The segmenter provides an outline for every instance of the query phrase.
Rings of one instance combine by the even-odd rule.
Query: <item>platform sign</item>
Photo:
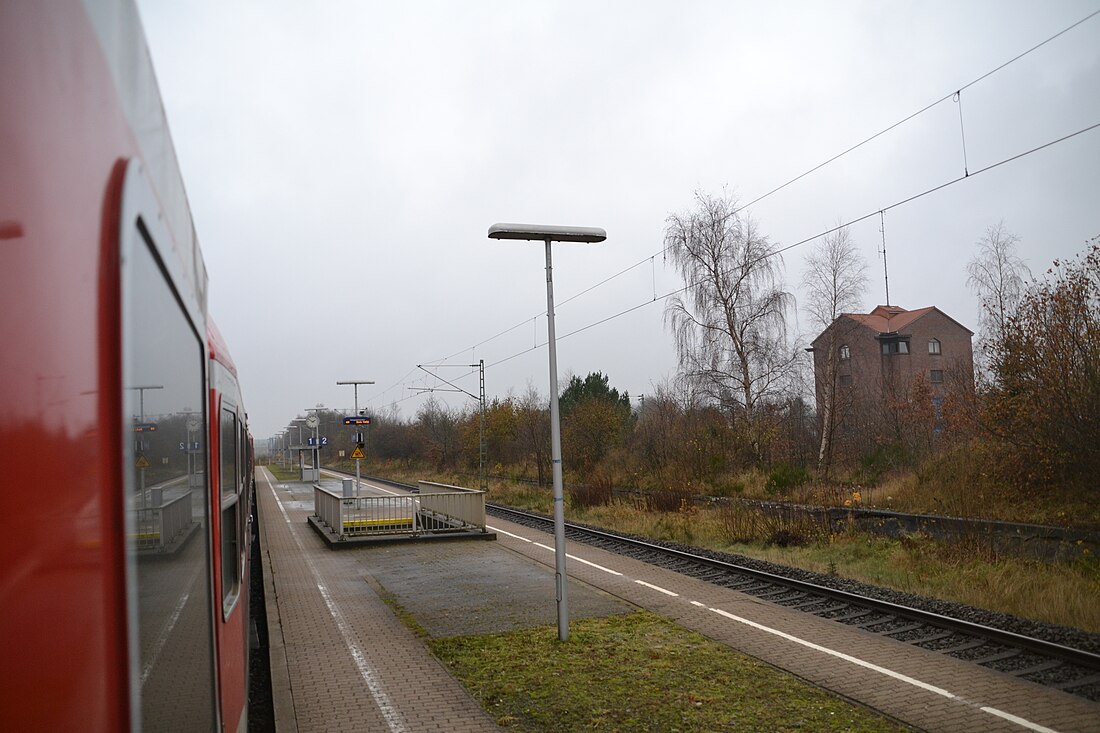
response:
[[[371,425],[371,418],[364,416],[347,416],[343,418],[343,424],[347,426],[362,425]]]
[[[362,448],[360,446],[356,446],[350,457],[357,459],[361,459],[365,458]]]
[[[138,454],[136,462],[136,467],[140,469],[144,469],[148,468],[152,465],[143,454]]]
[[[133,431],[138,433],[151,432],[155,432],[157,429],[157,424],[152,422],[145,422],[141,423],[134,423],[133,427]]]
[[[307,439],[307,444],[312,447],[326,447],[328,444],[328,439],[325,435],[320,437],[316,438],[311,437]]]

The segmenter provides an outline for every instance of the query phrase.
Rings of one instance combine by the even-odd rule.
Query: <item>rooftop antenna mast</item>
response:
[[[882,246],[881,253],[883,261],[886,298],[886,306],[891,305],[890,300],[887,261],[885,235],[884,210],[880,210],[880,233],[882,237]]]

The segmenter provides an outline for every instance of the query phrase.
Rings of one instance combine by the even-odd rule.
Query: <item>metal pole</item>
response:
[[[356,457],[356,472],[355,495],[358,499],[360,495],[360,483],[361,479],[360,474],[360,459]],[[359,415],[357,393],[358,383],[354,383],[354,416],[358,417]]]
[[[485,396],[485,372],[484,361],[482,358],[478,363],[480,375],[480,397],[479,448],[479,469],[480,487],[482,491],[487,491],[487,451],[485,433],[486,401]]]
[[[556,590],[558,625],[558,637],[560,641],[568,641],[568,611],[566,561],[566,547],[564,529],[564,508],[557,370],[556,357],[556,340],[552,274],[551,240],[548,236],[545,241],[550,388],[551,435],[556,579]]]

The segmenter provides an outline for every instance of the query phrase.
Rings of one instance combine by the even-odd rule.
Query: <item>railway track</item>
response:
[[[782,568],[741,557],[625,535],[599,528],[566,522],[566,538],[742,592],[773,603],[964,660],[1093,701],[1100,701],[1100,639],[1097,635],[1021,619],[962,605],[914,596],[789,568]],[[488,514],[552,534],[554,521],[549,517],[500,505],[486,504]],[[375,477],[370,478],[414,493],[417,486]],[[858,591],[833,587],[828,583],[858,586]],[[912,600],[936,609],[915,607]],[[750,565],[770,566],[767,570]]]
[[[955,604],[938,603],[957,613],[935,612],[802,579],[793,578],[740,564],[743,559],[634,537],[567,522],[567,538],[729,588],[781,605],[965,660],[1094,701],[1100,701],[1100,653],[961,617],[985,615],[982,611]],[[488,513],[531,528],[553,532],[552,518],[489,503]],[[1058,627],[1051,627],[1048,636],[1067,635]]]

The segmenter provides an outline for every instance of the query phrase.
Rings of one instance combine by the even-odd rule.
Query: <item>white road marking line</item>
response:
[[[979,709],[986,713],[1003,719],[1039,733],[1059,733],[1057,731],[992,707],[978,705],[944,689],[838,651],[814,643],[716,608],[712,608],[697,601],[689,600],[693,606],[706,608],[715,613],[727,618],[806,647],[846,661],[944,697]],[[496,528],[488,527],[494,531],[519,539],[554,553],[554,548]],[[635,578],[633,582],[673,597],[679,597],[679,594]],[[623,574],[602,567],[578,557],[568,555],[566,556],[618,576]]]
[[[817,651],[821,652],[882,674],[925,690],[950,699],[959,699],[956,695],[946,690],[852,656],[817,644],[778,630],[716,608],[708,609],[724,617]]]
[[[622,573],[616,571],[579,557],[567,553],[566,557],[577,561],[607,573],[616,576],[622,576]],[[503,530],[492,526],[487,525],[487,528],[495,532],[509,536],[554,552],[554,549],[540,543],[536,543],[532,540]]]
[[[360,486],[365,485],[382,492],[396,496],[405,496],[409,494],[409,492],[397,491],[393,491],[382,487],[365,479],[360,478]],[[322,468],[321,473],[341,479],[348,478],[347,475],[336,473]]]
[[[1057,731],[1019,717],[992,707],[982,707],[981,710],[987,713],[1004,719],[1039,733],[1057,733]]]
[[[302,557],[308,566],[325,603],[340,632],[358,670],[381,713],[391,733],[403,733],[408,730],[403,717],[390,698],[376,672],[369,664],[366,656],[352,636],[350,629],[342,612],[321,580],[317,570],[294,531],[292,522],[269,479],[268,487],[276,501]]]
[[[615,576],[622,576],[623,574],[614,570],[605,567],[582,558],[567,554],[566,557],[572,559],[602,571]]]
[[[503,530],[489,525],[486,525],[489,530],[502,534],[506,535],[513,538],[521,540],[528,543],[533,543],[533,541],[527,538],[523,537],[519,535],[513,534]]]
[[[641,580],[633,580],[637,584],[641,585],[659,592],[673,597],[679,597],[679,594]]]
[[[144,685],[157,663],[160,655],[168,639],[171,635],[190,596],[190,589],[194,584],[200,571],[196,568],[187,584],[188,592],[181,596],[157,638],[152,649],[148,659],[143,667],[141,681]]]

